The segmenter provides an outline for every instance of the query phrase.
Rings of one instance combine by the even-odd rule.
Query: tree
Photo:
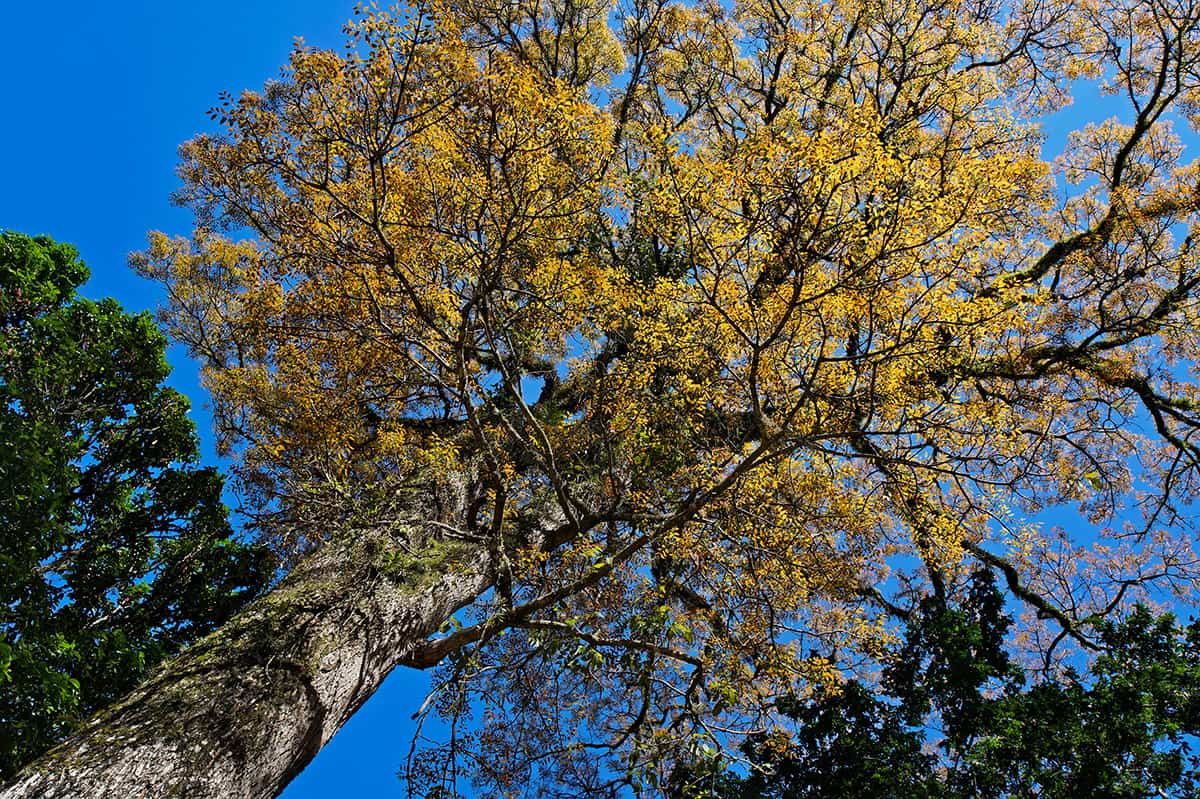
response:
[[[1003,598],[988,572],[977,572],[961,606],[953,608],[929,598],[883,676],[880,692],[856,680],[818,697],[780,699],[779,710],[795,727],[794,737],[782,729],[753,735],[742,747],[755,770],[743,777],[724,772],[675,774],[674,796],[735,799],[787,799],[876,796],[891,799],[924,799],[928,797],[1099,797],[1194,796],[1200,788],[1200,763],[1187,740],[1200,732],[1200,709],[1194,688],[1200,675],[1200,623],[1178,628],[1171,613],[1156,617],[1142,604],[1118,621],[1097,621],[1097,639],[1106,649],[1085,676],[1070,668],[1057,678],[1026,687],[1023,672],[1001,647],[1011,620],[1001,613]],[[924,753],[932,731],[937,757]]]
[[[1197,489],[1198,255],[1191,246],[1199,177],[1169,125],[1197,108],[1200,7],[1185,0],[718,3],[487,0],[360,12],[343,54],[298,47],[281,79],[213,110],[224,131],[184,145],[180,200],[196,214],[190,241],[157,235],[134,265],[169,291],[165,325],[202,360],[225,452],[233,459],[252,524],[296,570],[271,595],[189,651],[21,779],[7,796],[177,791],[192,796],[266,796],[280,789],[395,665],[445,665],[439,702],[454,732],[409,775],[418,791],[450,793],[464,758],[483,786],[583,794],[664,783],[674,764],[726,750],[776,717],[771,699],[874,666],[902,622],[976,564],[996,569],[1027,612],[1020,633],[1046,673],[1099,645],[1088,624],[1140,598],[1191,592],[1198,573],[1185,506]],[[1095,83],[1121,100],[1126,118],[1085,126],[1054,163],[1042,159],[1039,119],[1067,103],[1072,82]],[[1040,527],[1036,513],[1063,504],[1083,511],[1082,539]],[[473,706],[481,722],[467,734],[454,721]]]
[[[6,777],[75,728],[90,714],[128,692],[161,660],[225,622],[246,601],[261,591],[272,577],[272,561],[262,548],[234,541],[221,498],[223,480],[214,469],[197,467],[197,442],[186,399],[166,385],[165,339],[147,314],[129,315],[110,299],[96,304],[74,293],[89,272],[71,247],[6,231],[0,237],[0,523],[0,777]]]

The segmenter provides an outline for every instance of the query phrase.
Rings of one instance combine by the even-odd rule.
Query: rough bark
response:
[[[2,799],[86,799],[91,797],[219,799],[255,799],[277,795],[372,693],[392,669],[430,636],[455,612],[487,589],[491,581],[487,552],[476,548],[435,542],[415,557],[395,544],[404,537],[374,531],[325,547],[304,560],[279,586],[218,631],[186,650],[127,698],[97,716],[80,731],[27,769],[0,793]]]

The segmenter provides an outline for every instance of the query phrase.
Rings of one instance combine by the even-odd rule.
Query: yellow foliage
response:
[[[1144,568],[1184,520],[1170,509],[1195,494],[1200,402],[1193,375],[1200,349],[1200,264],[1190,242],[1200,195],[1169,117],[1200,106],[1200,23],[1147,0],[992,6],[969,2],[742,0],[738,2],[446,1],[388,12],[366,7],[351,25],[345,54],[298,47],[283,78],[218,110],[225,130],[185,144],[181,196],[198,220],[190,242],[156,234],[136,264],[170,289],[166,324],[203,359],[225,445],[282,550],[305,549],[329,534],[329,508],[378,508],[407,484],[456,480],[474,492],[458,517],[432,520],[497,554],[506,623],[541,624],[531,635],[579,638],[570,666],[618,694],[635,673],[664,719],[726,714],[749,727],[773,690],[831,690],[840,675],[881,659],[899,618],[928,591],[955,591],[972,565],[1005,563],[1067,621],[1105,605],[1117,589],[1061,597],[1034,513],[1071,502],[1107,531],[1145,510],[1144,547],[1109,557],[1111,586]],[[1066,85],[1104,79],[1136,112],[1083,127],[1055,162],[1042,156],[1041,116],[1069,102]],[[600,678],[595,653],[624,641],[628,657]],[[1175,553],[1165,578],[1179,585],[1185,559]],[[629,733],[629,747],[660,740]]]

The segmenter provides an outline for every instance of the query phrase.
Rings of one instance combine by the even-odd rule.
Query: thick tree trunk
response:
[[[446,544],[430,545],[418,559],[397,546],[394,538],[383,533],[365,533],[341,544],[330,544],[307,558],[272,592],[254,604],[219,631],[195,644],[155,673],[149,681],[19,775],[0,795],[4,799],[112,799],[167,799],[246,799],[276,796],[383,681],[392,668],[433,635],[450,616],[488,588],[491,574],[486,551]]]

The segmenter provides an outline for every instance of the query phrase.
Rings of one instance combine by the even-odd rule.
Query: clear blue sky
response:
[[[186,235],[190,229],[188,213],[171,206],[177,145],[199,132],[213,128],[206,114],[220,91],[256,88],[279,72],[297,35],[318,46],[340,46],[340,27],[352,14],[351,0],[209,0],[202,2],[119,0],[106,3],[82,0],[45,4],[7,0],[0,18],[0,75],[5,76],[0,118],[0,228],[50,236],[77,246],[93,273],[84,293],[91,297],[114,296],[129,309],[153,308],[161,299],[156,285],[139,280],[125,267],[127,253],[143,247],[148,229]],[[420,705],[428,684],[423,674],[397,672],[283,795],[288,799],[401,796],[403,788],[394,774],[408,751],[412,712]],[[209,424],[196,381],[196,368],[175,351],[173,384],[193,398],[196,419],[205,433]],[[206,455],[212,457],[211,437],[205,436]]]

